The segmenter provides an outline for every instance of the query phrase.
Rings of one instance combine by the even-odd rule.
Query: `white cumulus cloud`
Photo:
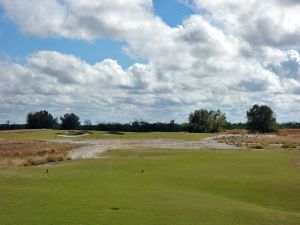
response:
[[[46,1],[28,0],[24,1],[10,0],[0,0],[6,16],[16,23],[25,34],[47,38],[60,37],[90,41],[104,38],[125,41],[124,49],[130,57],[146,59],[147,63],[136,63],[125,69],[120,66],[118,62],[112,59],[106,59],[95,64],[91,64],[74,55],[64,54],[57,51],[38,51],[26,57],[26,62],[22,64],[9,60],[2,60],[0,64],[0,101],[3,111],[0,116],[5,122],[7,114],[16,108],[20,115],[28,111],[44,107],[58,114],[69,110],[78,111],[84,118],[127,121],[137,118],[144,118],[152,121],[174,119],[184,121],[190,111],[202,107],[213,109],[219,108],[228,113],[229,120],[238,121],[245,119],[245,111],[255,103],[268,104],[273,107],[281,121],[292,120],[299,120],[298,106],[300,102],[300,60],[298,48],[300,47],[299,1],[220,0],[216,1],[200,0],[182,2],[197,8],[194,15],[189,16],[179,26],[171,27],[153,12],[153,4],[151,0],[105,0],[101,1],[87,0],[60,0]]]

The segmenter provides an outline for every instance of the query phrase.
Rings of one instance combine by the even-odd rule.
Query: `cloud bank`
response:
[[[130,57],[144,59],[148,62],[143,64],[136,63],[125,69],[116,61],[110,58],[94,64],[90,64],[76,56],[53,51],[39,51],[27,56],[25,64],[17,63],[11,60],[2,60],[0,64],[0,102],[2,111],[0,118],[4,121],[8,118],[6,114],[16,111],[22,113],[44,107],[55,113],[70,111],[77,111],[84,119],[129,121],[134,119],[143,118],[151,121],[175,119],[179,121],[185,120],[190,111],[202,107],[213,109],[221,108],[232,121],[244,121],[246,110],[256,103],[269,105],[273,107],[280,121],[299,120],[298,106],[300,102],[300,58],[299,54],[300,40],[300,2],[293,0],[287,1],[229,0],[209,1],[205,0],[183,1],[195,8],[195,13],[184,20],[180,26],[170,27],[154,13],[152,0],[112,0],[108,1],[78,0],[41,1],[35,0],[18,1],[14,0],[0,0],[1,5],[5,11],[7,18],[15,22],[24,34],[47,38],[59,37],[89,41],[105,38],[126,42],[124,49]]]

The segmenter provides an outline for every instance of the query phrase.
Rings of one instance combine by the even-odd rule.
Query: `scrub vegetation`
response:
[[[219,141],[227,144],[231,144],[240,147],[250,148],[257,149],[272,149],[291,148],[295,149],[300,148],[300,129],[285,129],[275,133],[266,135],[258,134],[251,134],[243,132],[232,132],[236,135],[231,135],[225,136],[218,138]]]

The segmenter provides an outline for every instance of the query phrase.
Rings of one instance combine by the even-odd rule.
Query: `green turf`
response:
[[[52,130],[32,131],[28,130],[27,132],[21,133],[0,133],[0,138],[11,139],[69,139],[157,139],[170,139],[187,140],[191,140],[204,138],[214,135],[212,134],[195,133],[175,132],[125,132],[120,134],[116,134],[110,133],[103,131],[82,131],[90,134],[87,136],[69,137],[65,138],[58,135],[63,135],[69,133],[76,133],[76,131]]]
[[[300,151],[211,151],[136,149],[134,150],[115,150],[105,153],[101,159],[67,161],[49,167],[49,173],[44,173],[46,167],[34,167],[0,168],[0,224],[7,225],[21,224],[26,225],[74,224],[132,225],[241,225],[283,225],[300,224]]]

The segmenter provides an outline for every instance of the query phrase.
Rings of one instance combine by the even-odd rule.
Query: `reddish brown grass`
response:
[[[300,138],[300,129],[282,129],[284,130],[280,130],[278,133],[279,136],[286,136],[291,137]]]
[[[52,143],[44,141],[34,140],[0,140],[0,166],[15,165],[26,165],[24,166],[33,165],[37,165],[51,162],[60,161],[68,159],[67,154],[70,150],[81,146],[71,144],[63,143]]]

